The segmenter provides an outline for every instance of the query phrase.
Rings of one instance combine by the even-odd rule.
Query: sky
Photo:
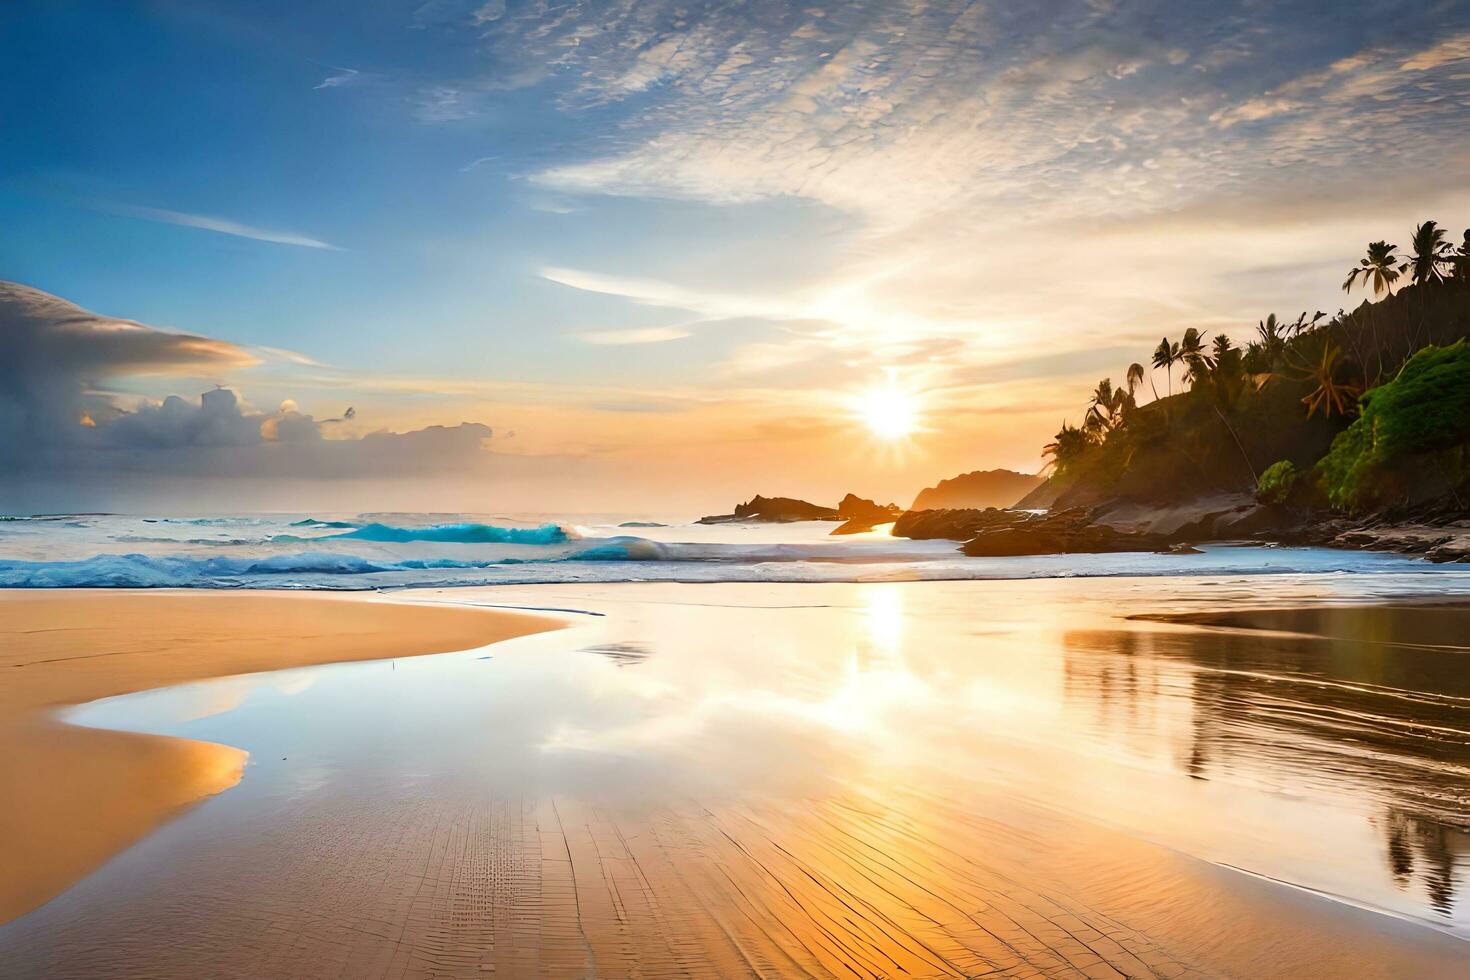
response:
[[[1038,469],[1041,447],[1065,420],[1079,422],[1089,390],[1190,326],[1247,340],[1260,318],[1357,304],[1338,287],[1369,240],[1405,243],[1417,221],[1470,225],[1470,1],[1311,2],[846,0],[842,3],[490,0],[175,2],[10,0],[0,21],[0,395],[0,510],[131,509],[719,512],[756,492],[834,501],[847,491],[906,504],[921,487],[975,468]],[[863,420],[872,391],[898,392],[917,415],[911,434],[885,439]]]

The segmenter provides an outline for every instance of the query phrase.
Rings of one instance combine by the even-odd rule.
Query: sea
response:
[[[693,582],[813,583],[990,580],[1096,577],[1300,575],[1422,575],[1431,568],[1420,558],[1320,548],[1277,547],[1246,542],[1205,546],[1198,555],[1138,553],[987,558],[966,558],[954,541],[895,538],[886,525],[866,534],[834,536],[832,522],[705,525],[687,519],[598,515],[314,513],[191,516],[76,514],[0,518],[0,588],[166,588],[363,590],[554,583]],[[1435,581],[1470,577],[1470,570],[1441,569]]]

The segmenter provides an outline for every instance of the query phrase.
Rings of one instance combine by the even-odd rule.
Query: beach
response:
[[[852,584],[620,584],[417,590],[409,598],[81,593],[6,595],[7,633],[107,624],[94,653],[164,635],[188,656],[153,654],[152,672],[71,665],[68,679],[33,680],[7,703],[77,763],[140,739],[169,757],[132,762],[130,780],[149,774],[159,788],[131,834],[94,840],[96,871],[0,930],[0,948],[14,976],[739,976],[1443,976],[1470,965],[1466,911],[1455,888],[1467,852],[1462,611],[1440,607],[1429,630],[1387,579],[1256,578]],[[62,712],[61,721],[36,721],[41,707],[166,685]],[[93,830],[108,814],[101,787],[74,809]],[[23,671],[79,645],[52,637]]]
[[[205,678],[335,662],[435,653],[477,646],[557,625],[543,618],[473,609],[429,609],[402,602],[341,601],[330,596],[0,591],[0,641],[4,650],[0,696],[0,799],[14,802],[0,809],[0,837],[10,855],[0,868],[0,922],[32,910],[183,807],[238,783],[247,757],[241,749],[200,741],[81,728],[57,723],[50,712],[62,706]]]

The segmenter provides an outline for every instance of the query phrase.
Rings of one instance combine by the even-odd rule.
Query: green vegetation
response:
[[[1346,293],[1359,285],[1375,297],[1349,312],[1301,314],[1291,322],[1267,315],[1240,347],[1227,332],[1210,337],[1190,327],[1179,340],[1161,339],[1148,362],[1167,379],[1163,395],[1141,362],[1129,366],[1123,387],[1105,378],[1096,385],[1078,426],[1066,423],[1044,450],[1060,506],[1082,505],[1113,497],[1163,503],[1224,491],[1255,490],[1263,502],[1326,503],[1348,510],[1453,498],[1470,486],[1464,460],[1470,429],[1470,332],[1470,230],[1457,248],[1438,224],[1428,220],[1415,228],[1406,257],[1387,240],[1372,242],[1341,285]],[[1175,367],[1184,388],[1175,391]]]
[[[1256,492],[1257,499],[1264,503],[1275,504],[1284,504],[1297,484],[1300,474],[1295,465],[1289,460],[1279,460],[1267,468],[1261,475],[1257,483]]]
[[[1462,340],[1448,347],[1427,346],[1409,359],[1394,379],[1368,392],[1361,401],[1361,414],[1335,440],[1319,466],[1323,488],[1332,506],[1351,511],[1388,502],[1401,490],[1403,460],[1417,456],[1429,457],[1442,474],[1462,475],[1466,442],[1470,439],[1470,346]]]

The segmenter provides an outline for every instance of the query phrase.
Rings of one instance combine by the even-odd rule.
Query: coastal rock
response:
[[[871,531],[876,525],[894,522],[903,511],[895,504],[881,505],[872,500],[858,497],[850,492],[839,502],[836,518],[846,522],[832,531],[832,535],[843,535]]]
[[[914,500],[910,510],[1006,508],[1012,506],[1045,481],[1040,475],[1026,474],[1003,469],[975,471],[941,481],[935,486],[922,490]]]
[[[1408,525],[1382,524],[1343,531],[1325,543],[1335,546],[1418,555],[1438,563],[1470,561],[1470,522],[1461,521],[1446,525]]]
[[[1014,509],[1027,510],[1045,510],[1054,507],[1064,488],[1060,486],[1055,478],[1046,478],[1040,483],[1016,502],[1011,505]]]
[[[1086,509],[1078,508],[1051,514],[1025,517],[1012,523],[984,528],[961,547],[965,555],[981,557],[1005,557],[1026,555],[1142,551],[1155,551],[1176,543],[1165,536],[1147,532],[1120,530],[1110,525],[1094,521]]]
[[[1160,536],[1176,541],[1192,542],[1246,539],[1277,531],[1290,524],[1292,519],[1287,510],[1258,503],[1250,493],[1214,495],[1176,504],[1161,506],[1129,501],[1116,501],[1103,504],[1091,510],[1092,519],[1124,533]]]
[[[1029,519],[1032,515],[1020,512],[991,508],[982,509],[960,508],[951,509],[910,510],[897,517],[892,532],[893,536],[919,540],[936,539],[967,540],[983,529],[1009,526]]]
[[[777,497],[769,498],[757,495],[750,500],[735,507],[733,513],[726,515],[712,515],[701,518],[697,524],[716,524],[746,522],[784,523],[803,521],[838,520],[838,512],[835,508],[825,507],[795,498]]]

